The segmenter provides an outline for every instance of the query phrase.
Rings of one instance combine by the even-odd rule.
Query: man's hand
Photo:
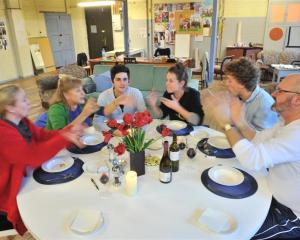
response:
[[[134,104],[134,98],[132,96],[124,95],[120,95],[120,96],[116,98],[116,103],[119,105],[129,106],[133,106]]]
[[[151,91],[149,95],[147,97],[147,101],[149,105],[153,107],[154,106],[156,106],[157,101],[158,97],[157,99],[157,93],[155,91]]]
[[[230,124],[232,123],[230,107],[231,98],[228,92],[220,92],[213,95],[210,95],[205,98],[203,102],[203,106],[210,112],[211,112],[214,118],[220,127],[223,128],[226,124]]]
[[[243,126],[247,125],[247,122],[245,116],[245,107],[244,103],[237,98],[238,97],[233,97],[231,100],[230,109],[231,107],[231,117],[234,125],[238,127],[239,128],[243,128]]]

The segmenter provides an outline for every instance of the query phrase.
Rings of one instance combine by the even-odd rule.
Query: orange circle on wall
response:
[[[276,41],[280,40],[282,38],[283,34],[283,32],[281,28],[275,27],[277,28],[272,28],[269,33],[269,36],[271,40]]]

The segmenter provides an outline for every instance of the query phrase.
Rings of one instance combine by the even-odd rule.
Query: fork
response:
[[[60,175],[60,177],[52,178],[54,179],[48,179],[44,181],[48,182],[59,180],[63,180],[71,177],[74,177],[73,174],[63,174],[65,175]]]

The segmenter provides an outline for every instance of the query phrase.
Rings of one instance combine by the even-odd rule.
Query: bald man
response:
[[[236,98],[228,100],[221,99],[211,96],[208,102],[213,106],[213,113],[221,127],[223,128],[237,158],[243,166],[253,170],[269,169],[268,180],[269,186],[273,196],[272,202],[266,219],[263,225],[252,239],[272,239],[277,238],[292,239],[300,239],[300,132],[300,74],[288,75],[280,84],[272,94],[275,101],[272,107],[281,117],[281,122],[269,129],[257,132],[248,125],[245,116],[245,104]]]

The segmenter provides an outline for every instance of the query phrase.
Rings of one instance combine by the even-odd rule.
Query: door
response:
[[[72,30],[71,19],[69,15],[62,13],[46,13],[45,15],[47,32],[48,38],[49,38],[55,63],[56,67],[61,67],[70,64],[76,63],[76,60],[74,47]]]
[[[110,51],[114,49],[113,42],[112,17],[111,12],[111,6],[104,6],[106,7],[92,8],[86,8],[85,13],[87,29],[88,36],[89,52],[90,58],[96,58],[101,56],[101,51],[104,46],[106,51]]]

